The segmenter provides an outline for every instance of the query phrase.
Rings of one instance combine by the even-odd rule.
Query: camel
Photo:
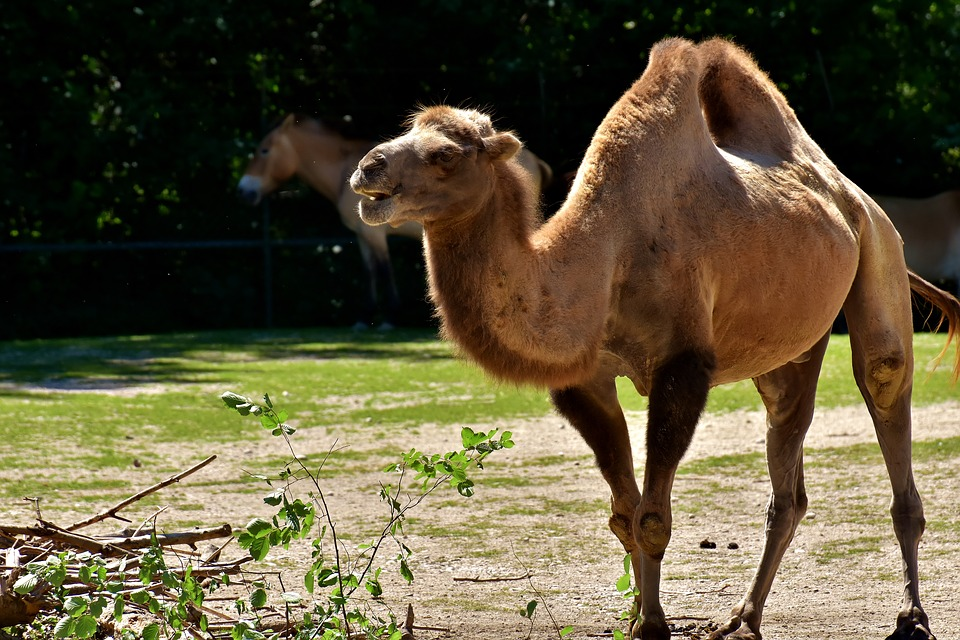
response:
[[[807,507],[801,445],[812,418],[819,371],[834,320],[842,309],[848,322],[855,378],[874,423],[892,486],[892,518],[903,561],[904,596],[891,639],[933,640],[919,594],[918,546],[926,521],[911,465],[911,396],[913,380],[911,289],[938,307],[950,323],[944,354],[960,321],[960,302],[906,269],[900,237],[879,206],[840,172],[804,130],[784,97],[746,51],[720,38],[699,43],[671,37],[653,45],[645,72],[610,110],[596,130],[565,203],[545,223],[539,219],[532,184],[513,158],[523,145],[513,132],[496,130],[485,113],[440,105],[422,109],[412,118],[405,133],[368,151],[351,177],[351,187],[361,196],[360,215],[368,225],[423,223],[430,298],[441,321],[441,335],[497,380],[547,387],[555,409],[583,435],[611,492],[610,527],[630,556],[639,591],[633,638],[665,640],[671,636],[659,595],[661,563],[671,537],[671,486],[712,387],[746,379],[753,380],[767,412],[766,454],[772,487],[761,559],[750,587],[711,639],[758,639],[765,602],[778,566]],[[614,384],[623,375],[649,400],[642,493],[635,476],[628,429]],[[960,347],[953,374],[960,375]]]
[[[949,280],[955,294],[960,290],[960,190],[949,190],[927,198],[918,199],[876,195],[871,196],[884,210],[904,240],[904,252],[907,265],[923,278],[935,282]]]
[[[378,328],[385,330],[393,328],[401,304],[389,253],[388,236],[393,235],[421,240],[423,227],[415,220],[395,227],[375,227],[363,223],[357,213],[358,196],[346,187],[348,177],[364,154],[377,143],[369,140],[347,138],[319,120],[299,114],[291,113],[284,117],[280,125],[272,129],[261,141],[237,185],[237,195],[242,202],[253,206],[295,176],[336,206],[341,222],[355,235],[367,273],[368,293],[361,315],[353,328],[364,329],[372,325],[378,306],[382,306],[383,321]],[[537,193],[552,179],[552,168],[532,152],[526,151],[520,160],[532,176]],[[382,305],[378,305],[378,293],[382,288],[385,299]]]

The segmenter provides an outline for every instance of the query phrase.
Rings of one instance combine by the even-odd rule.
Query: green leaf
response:
[[[257,561],[262,561],[267,555],[271,547],[270,541],[266,538],[258,538],[253,540],[248,549],[251,556]]]
[[[567,626],[560,630],[559,634],[561,638],[563,638],[569,635],[574,632],[574,627],[572,626]]]
[[[401,559],[400,564],[400,574],[409,584],[414,580],[414,576],[407,563],[405,559]]]
[[[274,528],[273,523],[261,518],[254,518],[245,527],[246,531],[255,537],[260,538],[269,535]]]
[[[366,590],[375,598],[382,596],[383,590],[381,584],[376,580],[371,579],[366,581],[365,586]]]
[[[525,610],[521,611],[521,616],[525,617],[531,620],[538,605],[538,600],[532,600],[527,603]]]
[[[632,559],[631,554],[627,553],[624,557],[623,562],[624,574],[630,574],[632,566]]]
[[[64,601],[64,611],[72,617],[77,617],[86,611],[90,602],[85,598],[77,596],[71,596]]]
[[[101,596],[91,601],[89,609],[90,614],[95,618],[99,618],[106,606],[107,602],[104,597]]]
[[[160,628],[158,623],[151,623],[144,627],[141,634],[143,640],[159,640],[160,636]]]
[[[250,596],[250,604],[255,609],[263,608],[266,604],[267,600],[267,595],[265,589],[259,588],[253,591]]]
[[[313,594],[315,586],[315,576],[313,571],[307,571],[304,577],[304,584],[305,588],[308,593]]]
[[[275,427],[278,423],[275,417],[272,413],[265,413],[259,416],[259,420],[261,424],[264,428],[271,429]]]
[[[283,592],[280,596],[286,603],[295,604],[299,604],[302,602],[302,598],[300,594],[293,592]]]
[[[472,480],[467,479],[457,485],[457,490],[459,494],[465,497],[470,497],[474,495],[474,484]]]
[[[621,593],[628,592],[631,588],[631,579],[629,574],[625,574],[618,579],[616,583],[616,589]]]
[[[113,616],[116,621],[121,621],[123,615],[125,604],[125,600],[121,597],[115,598]]]
[[[227,407],[234,409],[243,404],[249,404],[249,399],[246,398],[238,394],[228,391],[223,393],[220,397]]]
[[[91,638],[95,635],[98,629],[97,619],[91,615],[82,615],[76,622],[74,629],[74,633],[77,637],[82,639]]]
[[[76,621],[68,615],[59,619],[54,628],[54,636],[58,638],[64,638],[72,635]]]
[[[265,503],[271,506],[277,506],[281,504],[285,493],[285,489],[278,489],[266,495],[263,499]]]
[[[19,594],[27,594],[37,587],[40,582],[40,577],[35,574],[24,574],[14,583],[14,591]]]

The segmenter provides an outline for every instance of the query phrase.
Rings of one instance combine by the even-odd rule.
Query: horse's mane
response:
[[[348,140],[367,140],[369,136],[359,135],[349,123],[339,119],[327,119],[303,112],[283,112],[272,120],[266,129],[267,133],[271,132],[279,128],[288,117],[292,115],[294,119],[294,127],[305,128],[319,132],[325,132],[335,134]]]

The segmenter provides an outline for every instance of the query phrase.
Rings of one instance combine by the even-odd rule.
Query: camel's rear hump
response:
[[[802,130],[793,112],[780,92],[747,52],[722,39],[711,39],[699,45],[698,50],[704,63],[698,89],[702,110],[715,145],[783,159],[792,158],[795,145],[799,144],[798,134],[802,136]]]

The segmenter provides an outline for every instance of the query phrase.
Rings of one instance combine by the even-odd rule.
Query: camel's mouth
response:
[[[401,192],[401,185],[398,185],[389,191],[378,188],[370,187],[363,187],[357,190],[358,194],[367,200],[373,202],[380,202],[387,200]]]
[[[362,194],[369,200],[375,202],[379,202],[387,199],[393,196],[391,193],[379,192],[369,192]]]

